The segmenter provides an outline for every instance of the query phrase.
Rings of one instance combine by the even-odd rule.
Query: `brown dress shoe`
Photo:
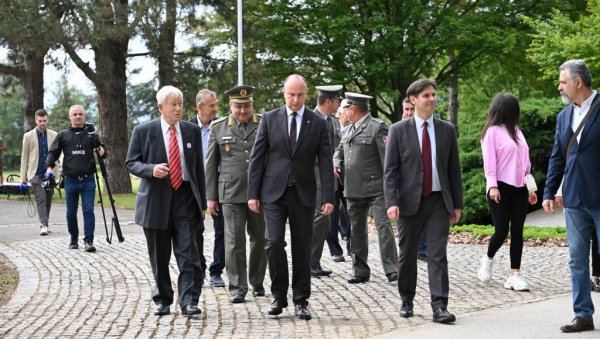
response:
[[[561,326],[561,331],[567,333],[575,332],[588,331],[594,330],[593,318],[592,320],[587,320],[583,318],[579,317],[575,317],[571,322],[565,325]]]

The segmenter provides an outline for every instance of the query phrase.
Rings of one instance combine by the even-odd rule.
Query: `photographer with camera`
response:
[[[27,192],[27,182],[29,181],[35,194],[38,218],[40,223],[40,235],[44,236],[49,233],[48,226],[48,222],[54,190],[54,177],[58,172],[56,168],[52,171],[52,177],[46,175],[46,161],[49,145],[52,144],[58,133],[46,128],[48,123],[48,114],[44,109],[40,109],[35,112],[35,122],[37,127],[28,132],[23,135],[23,144],[22,148],[20,173],[21,183],[20,188],[21,192]]]
[[[71,122],[71,126],[59,132],[50,148],[47,160],[47,176],[53,176],[52,170],[62,151],[64,156],[63,163],[63,173],[65,177],[64,185],[66,196],[66,214],[68,229],[71,236],[69,249],[79,249],[78,240],[79,230],[77,220],[77,213],[79,196],[81,196],[84,225],[84,239],[86,253],[97,251],[93,244],[95,225],[94,207],[96,184],[94,175],[96,170],[93,152],[96,151],[100,158],[105,158],[105,150],[98,136],[95,132],[93,125],[84,123],[85,119],[85,111],[83,105],[72,105],[69,110],[69,118]]]

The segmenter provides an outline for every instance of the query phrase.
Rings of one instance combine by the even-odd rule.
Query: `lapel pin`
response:
[[[187,145],[186,145],[188,149],[191,149],[191,143],[187,143]]]

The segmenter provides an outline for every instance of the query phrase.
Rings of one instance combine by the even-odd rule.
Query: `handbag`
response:
[[[524,178],[525,180],[525,184],[529,192],[536,192],[538,188],[537,189],[537,185],[535,179],[532,174],[526,174]]]

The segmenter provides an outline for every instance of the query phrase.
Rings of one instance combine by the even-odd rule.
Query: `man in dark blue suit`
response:
[[[569,105],[557,116],[555,140],[549,164],[544,193],[544,200],[542,205],[546,211],[552,213],[554,209],[554,198],[564,175],[563,200],[566,222],[570,256],[569,265],[571,273],[574,319],[569,323],[561,327],[562,332],[580,332],[594,329],[593,318],[594,309],[589,282],[589,269],[590,235],[593,229],[600,233],[600,150],[600,122],[598,104],[599,99],[597,93],[591,89],[592,82],[590,70],[582,60],[569,60],[560,66],[559,90],[564,102]]]
[[[304,103],[307,95],[307,83],[301,75],[293,74],[286,79],[283,89],[286,105],[264,114],[259,126],[250,161],[248,179],[248,205],[252,211],[259,213],[262,204],[266,225],[266,251],[269,270],[272,282],[271,289],[274,299],[268,311],[268,315],[279,315],[287,305],[286,297],[289,281],[285,236],[286,220],[289,219],[292,248],[292,287],[296,318],[308,320],[312,317],[307,307],[311,283],[310,263],[313,218],[316,204],[319,203],[323,215],[329,215],[333,210],[334,193],[333,188],[333,167],[330,141],[325,120],[305,107]],[[316,202],[316,183],[314,165],[318,158],[321,184],[321,202]]]

